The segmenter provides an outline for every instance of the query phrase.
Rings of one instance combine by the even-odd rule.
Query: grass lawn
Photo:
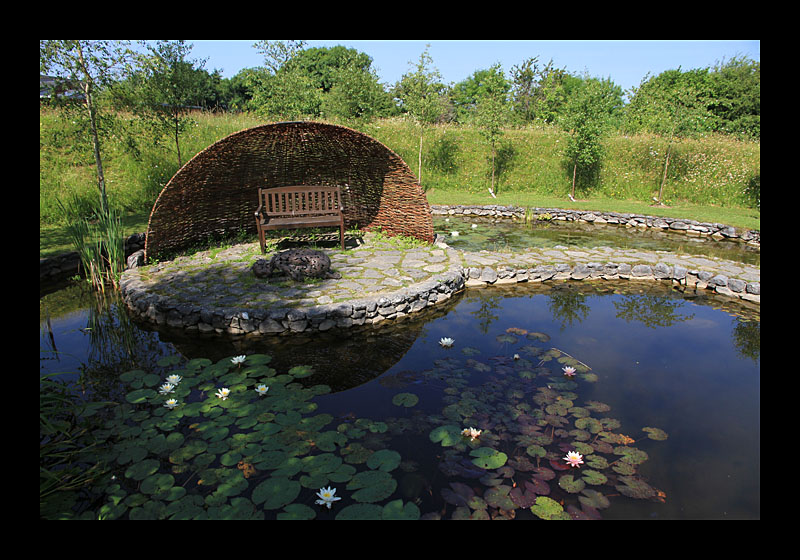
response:
[[[668,207],[651,205],[642,202],[611,199],[597,199],[577,200],[573,203],[569,199],[560,197],[546,197],[530,193],[516,192],[500,193],[496,199],[487,194],[470,193],[437,189],[430,189],[426,194],[430,204],[437,205],[509,205],[529,207],[543,207],[587,210],[608,211],[691,219],[703,222],[713,222],[726,224],[739,228],[760,230],[760,211],[750,208],[734,208],[710,206],[676,205]],[[40,258],[47,257],[73,250],[65,228],[61,226],[40,226]],[[123,229],[126,236],[135,233],[146,232],[150,209],[139,214],[131,214],[123,217]]]

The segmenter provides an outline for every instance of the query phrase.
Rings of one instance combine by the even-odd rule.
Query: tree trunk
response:
[[[671,146],[672,142],[670,139],[670,145],[669,143],[665,161],[664,172],[662,178],[662,180],[659,191],[658,202],[660,203],[662,199],[663,190],[666,180],[669,163],[671,151]]]
[[[94,106],[91,79],[85,62],[80,44],[78,44],[78,54],[80,63],[83,68],[86,76],[86,81],[83,88],[90,120],[90,128],[93,144],[93,151],[97,169],[98,181],[98,187],[100,192],[101,202],[101,210],[105,216],[108,212],[108,203],[102,163],[100,155],[100,145],[96,122],[96,110]]]
[[[576,178],[577,163],[575,163],[574,166],[573,171],[573,175],[571,193],[571,198],[574,199],[574,193]]]
[[[496,151],[493,146],[492,153],[492,177],[491,181],[492,187],[492,192],[495,193],[494,183],[495,173],[495,157]]]
[[[182,161],[180,149],[179,144],[179,120],[178,111],[179,110],[175,109],[174,117],[174,121],[175,127],[174,126],[175,134],[175,139],[178,161],[179,162],[178,169],[182,168]]]
[[[421,162],[422,146],[424,127],[425,126],[421,125],[420,134],[419,148],[418,159],[418,181],[421,186],[421,182],[422,184],[421,177]]]

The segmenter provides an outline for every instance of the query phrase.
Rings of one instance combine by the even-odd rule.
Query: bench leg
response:
[[[344,224],[340,225],[340,237],[341,249],[344,250],[345,250],[344,238]]]

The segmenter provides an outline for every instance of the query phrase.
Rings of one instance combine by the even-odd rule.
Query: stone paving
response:
[[[289,279],[257,279],[251,271],[252,264],[262,256],[257,243],[243,244],[219,250],[205,251],[171,261],[127,270],[121,280],[122,295],[129,308],[151,322],[204,331],[240,333],[281,333],[373,323],[406,315],[448,298],[465,287],[498,284],[568,280],[662,280],[760,303],[760,268],[720,259],[655,251],[601,247],[591,249],[560,247],[511,252],[462,252],[442,244],[414,246],[401,246],[391,240],[366,234],[363,244],[344,250],[324,248],[331,260],[331,266],[342,278],[296,282]]]

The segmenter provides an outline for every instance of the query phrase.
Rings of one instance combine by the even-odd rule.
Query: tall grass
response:
[[[119,212],[111,208],[105,213],[95,209],[93,220],[82,214],[80,201],[73,195],[71,200],[66,203],[57,198],[56,201],[66,219],[66,229],[74,249],[78,253],[82,267],[88,280],[97,291],[104,291],[107,284],[117,288],[120,277],[125,267],[124,239]]]
[[[760,144],[716,135],[700,139],[680,141],[671,158],[664,195],[664,203],[741,207],[754,206],[752,199],[753,184],[760,184]],[[105,135],[103,153],[109,201],[119,213],[148,214],[159,192],[179,168],[173,142],[154,138],[130,115],[117,115],[114,133]],[[566,133],[550,125],[505,129],[500,145],[497,174],[497,193],[567,198],[573,171],[565,165]],[[96,177],[88,145],[80,140],[78,127],[54,109],[40,109],[40,224],[64,224],[64,216],[53,200],[73,192],[85,213],[97,196]],[[481,139],[478,129],[469,125],[443,124],[427,128],[423,138],[423,188],[460,195],[486,194],[491,180],[490,147]],[[650,202],[660,184],[667,139],[654,135],[614,135],[604,139],[605,154],[597,180],[576,189],[576,199]],[[232,133],[269,122],[252,114],[194,114],[195,125],[180,137],[184,163],[200,151]],[[380,141],[403,158],[416,173],[419,133],[417,125],[401,117],[370,122],[340,122]]]

